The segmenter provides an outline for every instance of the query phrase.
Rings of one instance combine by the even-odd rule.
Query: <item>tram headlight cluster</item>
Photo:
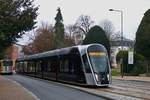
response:
[[[107,75],[108,81],[110,77],[108,73]]]
[[[98,74],[95,73],[95,77],[97,81],[99,81]]]

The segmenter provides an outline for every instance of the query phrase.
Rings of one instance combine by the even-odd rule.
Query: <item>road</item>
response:
[[[46,81],[38,79],[28,77],[20,75],[10,75],[12,76],[8,75],[10,76],[5,76],[5,77],[17,82],[18,83],[22,85],[22,86],[30,91],[35,95],[41,100],[106,100],[103,98],[101,98],[97,96],[89,94],[90,93],[87,93],[71,88],[65,86],[54,82]]]

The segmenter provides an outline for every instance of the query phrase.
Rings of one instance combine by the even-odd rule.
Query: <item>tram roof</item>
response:
[[[44,58],[54,56],[55,56],[59,55],[57,56],[62,55],[68,54],[72,49],[78,48],[78,46],[72,46],[74,47],[70,47],[58,49],[44,52],[42,53],[35,54],[26,56],[22,58],[17,59],[20,60],[26,60],[38,58]]]
[[[62,55],[69,54],[71,50],[76,49],[82,48],[80,49],[86,48],[91,45],[92,45],[94,44],[91,44],[87,45],[81,45],[69,47],[57,49],[55,50],[48,51],[41,53],[30,55],[17,59],[20,61],[23,60],[27,60],[41,58],[43,58],[55,56],[59,55],[57,56]],[[96,43],[95,45],[97,45]]]

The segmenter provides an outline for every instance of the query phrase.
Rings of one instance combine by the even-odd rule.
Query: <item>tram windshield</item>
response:
[[[13,64],[13,62],[11,61],[3,61],[3,66],[12,66]]]
[[[99,46],[93,47],[95,46],[92,46],[88,48],[88,53],[91,64],[95,73],[97,73],[108,72],[109,66],[108,67],[108,62],[107,53],[106,53],[104,48]]]

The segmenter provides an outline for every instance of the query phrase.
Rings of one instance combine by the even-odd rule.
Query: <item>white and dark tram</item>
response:
[[[103,46],[99,44],[90,44],[88,45],[82,45],[65,48],[59,49],[54,50],[42,53],[32,55],[24,57],[25,58],[19,58],[16,63],[16,71],[19,73],[32,76],[53,80],[57,81],[70,83],[82,85],[95,86],[109,86],[111,83],[111,73],[110,64],[107,52],[104,46]]]

